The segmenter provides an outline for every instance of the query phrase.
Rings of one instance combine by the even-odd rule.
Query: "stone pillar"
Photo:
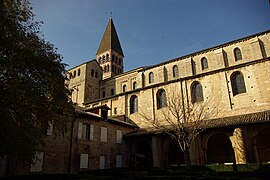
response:
[[[263,57],[260,43],[259,39],[257,37],[253,39],[252,39],[250,43],[251,45],[254,57],[254,59],[262,59]]]
[[[161,149],[161,145],[160,138],[157,136],[152,136],[152,151],[153,163],[153,167],[161,167],[162,158]]]
[[[218,49],[214,51],[216,60],[215,63],[218,65],[216,66],[222,68],[224,67],[228,67],[229,65],[228,66],[228,61],[229,60],[225,59],[224,54],[224,52],[222,48],[220,49]]]
[[[247,153],[245,141],[244,131],[245,131],[244,127],[239,127],[241,128],[236,128],[233,133],[233,136],[230,137],[230,141],[231,140],[235,155],[235,159],[237,164],[246,164],[247,162]]]

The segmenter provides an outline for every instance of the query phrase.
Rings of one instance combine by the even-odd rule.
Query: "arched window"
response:
[[[123,87],[122,92],[126,92],[126,85],[123,85]]]
[[[123,59],[119,58],[119,65],[123,66],[122,65],[122,60]]]
[[[157,99],[157,109],[159,109],[167,106],[166,93],[164,89],[160,89],[160,91],[159,89],[156,95]]]
[[[112,58],[112,62],[114,62],[115,57],[113,53]]]
[[[175,65],[173,67],[173,77],[175,78],[179,77],[179,72],[178,67],[179,66]]]
[[[130,114],[137,112],[138,112],[138,97],[136,95],[132,95],[130,99]]]
[[[243,59],[242,58],[241,50],[239,48],[235,48],[234,51],[234,55],[235,61]]]
[[[74,79],[76,76],[76,71],[74,70],[73,75]]]
[[[133,82],[133,90],[137,89],[137,82]]]
[[[103,63],[107,62],[105,60],[105,56],[103,54],[102,59],[102,63]]]
[[[98,72],[96,70],[95,72],[95,78],[99,77],[98,76]]]
[[[108,63],[109,59],[109,54],[106,54],[106,60]]]
[[[243,74],[241,72],[237,71],[238,72],[234,72],[231,76],[230,78],[231,82],[232,89],[233,93],[233,97],[234,96],[241,93],[245,93],[246,91],[245,83]]]
[[[78,74],[77,72],[78,75],[79,77],[81,72],[79,68],[78,70]]]
[[[98,62],[99,64],[103,63],[101,61],[101,57],[99,57]]]
[[[155,73],[151,72],[149,74],[149,84],[154,83],[154,74]]]
[[[201,64],[202,70],[204,70],[208,68],[208,62],[207,58],[203,57],[201,60]]]
[[[112,87],[111,91],[111,95],[114,95],[114,89]]]
[[[204,100],[203,96],[203,92],[202,85],[198,82],[196,81],[192,83],[191,88],[191,95],[192,103],[196,103],[197,102],[202,101]]]

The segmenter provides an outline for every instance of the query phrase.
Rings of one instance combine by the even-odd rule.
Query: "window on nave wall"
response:
[[[154,74],[155,73],[151,72],[149,74],[149,84],[154,83]]]
[[[156,95],[157,99],[157,109],[159,109],[167,106],[167,102],[166,93],[164,89],[160,89],[160,91],[159,89]]]
[[[132,114],[136,112],[138,112],[138,97],[136,95],[132,95],[130,99],[130,114]]]
[[[173,68],[173,77],[175,78],[179,77],[179,70],[177,65],[174,65]]]
[[[191,88],[191,95],[192,103],[194,103],[199,102],[204,100],[203,93],[202,85],[198,82],[196,81],[192,83]]]
[[[206,57],[203,57],[201,60],[201,64],[202,70],[208,69],[208,61]]]
[[[233,50],[234,54],[235,61],[241,60],[242,59],[242,55],[241,51],[238,47]]]
[[[246,93],[246,88],[243,74],[241,72],[237,71],[238,72],[235,72],[231,75],[230,80],[231,78],[231,83],[233,94],[233,96],[238,95],[236,94]]]

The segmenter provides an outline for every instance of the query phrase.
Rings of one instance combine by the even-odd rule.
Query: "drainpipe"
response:
[[[186,111],[185,106],[184,97],[183,84],[182,85],[183,81],[180,81],[181,94],[182,102],[183,114],[184,118],[184,122],[186,122],[186,114],[185,109]]]
[[[153,88],[151,89],[152,91],[152,102],[153,112],[152,110],[153,116],[153,120],[155,121],[156,120],[155,113],[155,104],[154,99],[155,97]]]
[[[68,173],[71,174],[71,168],[72,162],[71,164],[72,160],[72,151],[73,141],[73,137],[74,123],[75,119],[73,119],[72,122],[71,126],[70,141],[69,155],[68,168]]]
[[[230,105],[230,109],[233,109],[231,97],[229,86],[228,84],[229,84],[228,76],[226,70],[225,73],[225,77],[228,94],[228,97]]]

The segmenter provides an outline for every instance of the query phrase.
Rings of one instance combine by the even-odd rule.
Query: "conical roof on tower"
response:
[[[99,47],[97,53],[96,53],[97,55],[102,53],[108,50],[113,50],[117,52],[123,56],[124,56],[117,34],[112,18],[111,16],[107,25],[106,29]]]

